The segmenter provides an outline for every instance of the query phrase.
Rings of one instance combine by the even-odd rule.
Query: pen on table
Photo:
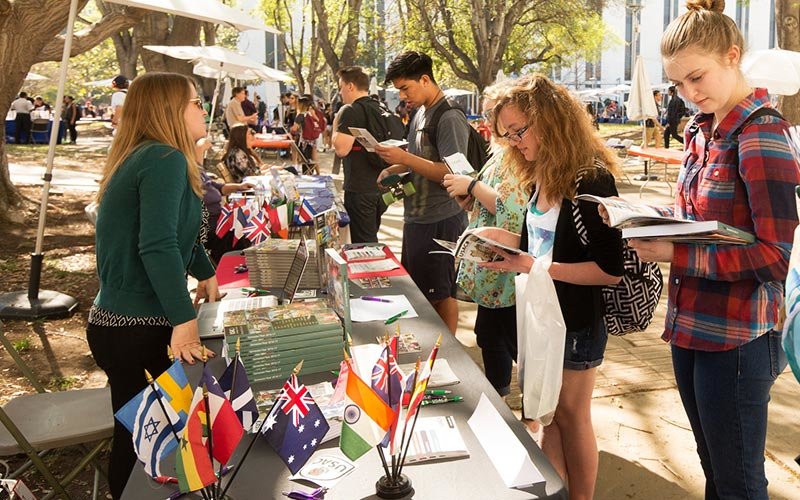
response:
[[[242,293],[243,292],[249,293],[264,294],[269,294],[271,293],[267,290],[256,288],[250,287],[241,288]]]
[[[424,399],[420,404],[424,406],[427,405],[440,404],[452,402],[459,402],[463,401],[463,397],[459,396],[454,396],[452,397],[442,398],[428,399]]]
[[[408,313],[408,310],[404,310],[399,313],[387,319],[385,322],[386,325],[390,324],[398,320],[402,317]]]
[[[386,303],[392,303],[392,300],[387,299],[379,297],[371,296],[360,296],[361,300],[377,302]]]
[[[431,390],[427,390],[425,391],[425,395],[434,396],[444,396],[448,395],[452,393],[452,391],[448,390],[437,389],[433,389]]]

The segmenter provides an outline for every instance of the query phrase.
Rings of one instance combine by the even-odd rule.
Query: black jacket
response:
[[[595,261],[602,270],[608,274],[615,276],[623,276],[623,250],[621,232],[604,224],[600,218],[596,203],[579,201],[578,206],[588,234],[589,243],[586,247],[580,241],[572,214],[572,200],[563,199],[556,227],[553,254],[553,262],[562,263],[576,263],[590,261]],[[600,286],[586,286],[554,281],[562,312],[568,331],[576,331],[583,328],[592,327],[596,329],[605,312]],[[605,197],[618,195],[613,176],[606,169],[594,169],[595,175],[586,175],[579,186],[578,194],[591,194]],[[528,251],[528,234],[527,223],[523,225],[520,243],[520,250]]]
[[[685,104],[681,98],[677,95],[673,95],[669,100],[667,110],[667,114],[666,118],[668,123],[675,123],[677,124],[684,115],[686,110]]]

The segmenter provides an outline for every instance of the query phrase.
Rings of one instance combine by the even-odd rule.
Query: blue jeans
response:
[[[691,350],[672,346],[673,367],[681,399],[691,425],[697,445],[697,450],[706,479],[705,500],[728,499],[768,500],[767,481],[764,468],[764,460],[769,394],[774,381],[787,364],[780,342],[780,333],[771,331],[748,343],[728,351],[710,352]]]

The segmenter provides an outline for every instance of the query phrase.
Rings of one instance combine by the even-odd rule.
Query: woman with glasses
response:
[[[551,423],[544,425],[541,444],[544,452],[569,487],[571,499],[592,499],[598,468],[598,452],[591,419],[591,398],[597,367],[602,363],[607,337],[603,319],[604,309],[601,287],[618,283],[623,273],[622,241],[618,231],[603,224],[595,204],[581,201],[577,205],[588,236],[588,245],[580,241],[573,214],[573,201],[576,194],[617,196],[613,173],[617,171],[617,158],[604,146],[583,106],[565,90],[542,75],[530,75],[515,81],[498,97],[494,112],[493,126],[495,134],[507,141],[506,156],[522,186],[532,194],[525,211],[525,225],[516,243],[527,253],[513,255],[500,251],[505,260],[485,265],[490,269],[527,273],[538,258],[549,263],[549,273],[554,282],[566,328],[563,380],[557,407]]]
[[[100,290],[89,312],[87,338],[94,360],[107,374],[111,390],[112,406],[114,413],[146,386],[145,369],[156,377],[171,365],[167,352],[169,345],[175,358],[191,364],[202,357],[195,307],[200,299],[217,300],[219,296],[214,270],[200,242],[203,189],[197,163],[196,142],[205,136],[205,114],[193,82],[184,75],[169,73],[147,73],[134,80],[126,97],[125,120],[121,120],[105,165],[97,196],[96,253]],[[109,476],[111,495],[120,499],[136,459],[130,433],[119,421],[115,421]],[[187,273],[199,280],[194,304],[187,289]]]
[[[481,353],[486,377],[501,396],[510,394],[512,367],[517,355],[516,314],[514,284],[514,273],[500,272],[481,267],[472,261],[460,260],[456,283],[478,306],[474,330]],[[471,214],[468,228],[485,227],[499,227],[518,235],[522,228],[526,203],[528,196],[514,173],[509,162],[505,161],[503,147],[493,142],[491,154],[485,166],[477,177],[449,174],[444,177],[443,185],[451,196],[473,206],[464,208]],[[491,121],[491,112],[502,89],[500,85],[485,89],[484,106],[486,119]]]
[[[223,156],[225,165],[231,176],[234,183],[241,183],[245,177],[260,175],[260,160],[252,149],[256,133],[245,124],[237,124],[230,128],[228,142]]]

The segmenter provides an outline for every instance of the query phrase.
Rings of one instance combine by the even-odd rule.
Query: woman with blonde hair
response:
[[[513,166],[515,176],[531,195],[525,211],[525,223],[517,243],[527,253],[512,255],[501,251],[504,261],[485,264],[490,269],[528,273],[537,258],[549,263],[549,273],[554,282],[566,328],[563,380],[558,402],[552,422],[543,428],[541,448],[569,487],[570,499],[592,499],[598,468],[598,451],[591,418],[591,398],[597,368],[602,362],[608,336],[603,319],[605,309],[601,290],[603,286],[617,284],[623,274],[622,242],[619,231],[603,224],[594,203],[576,202],[588,237],[588,244],[581,243],[573,214],[573,205],[576,194],[617,196],[613,174],[618,170],[617,159],[603,144],[583,106],[565,90],[542,75],[530,75],[513,82],[497,100],[493,121],[494,133],[507,141],[506,158]],[[503,243],[514,243],[506,238]]]
[[[196,159],[196,142],[205,136],[205,112],[192,81],[183,75],[168,73],[148,73],[135,79],[131,85],[124,105],[125,119],[120,122],[103,173],[97,198],[96,253],[100,290],[89,312],[87,337],[91,351],[97,363],[107,374],[111,390],[112,407],[115,412],[146,386],[144,369],[156,376],[169,367],[168,346],[176,359],[191,363],[202,356],[194,305],[201,299],[217,300],[219,296],[214,270],[199,240],[203,191]],[[113,498],[120,498],[136,460],[129,431],[117,421],[115,425],[109,471],[109,483]],[[194,304],[187,289],[187,272],[199,281]]]
[[[664,70],[681,95],[700,109],[684,130],[686,152],[678,180],[674,205],[663,212],[690,220],[716,220],[754,234],[756,241],[747,245],[710,245],[634,240],[630,243],[643,261],[670,262],[667,322],[661,339],[670,343],[677,386],[697,444],[697,450],[706,479],[705,499],[768,499],[764,460],[769,394],[775,379],[787,363],[780,344],[780,312],[797,214],[794,209],[794,186],[800,183],[800,172],[794,162],[784,134],[789,125],[771,106],[766,89],[750,87],[739,67],[745,42],[734,21],[723,13],[724,0],[688,0],[688,11],[670,23],[660,43]]]
[[[241,183],[246,176],[257,176],[261,174],[260,167],[261,162],[258,157],[252,149],[255,138],[255,133],[247,124],[239,123],[230,128],[228,140],[224,153],[223,158],[226,167],[232,178],[232,183]]]

